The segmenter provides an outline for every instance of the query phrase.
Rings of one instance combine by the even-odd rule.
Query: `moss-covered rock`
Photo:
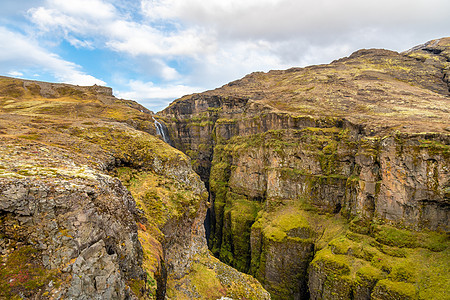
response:
[[[396,282],[385,279],[386,280],[380,280],[376,286],[375,286],[374,290],[371,295],[372,299],[403,299],[407,300],[418,299],[416,289],[414,285],[409,283],[401,282]]]
[[[319,299],[326,293],[330,293],[334,288],[326,285],[330,277],[339,282],[343,281],[345,286],[349,281],[351,287],[348,291],[354,299],[439,299],[445,295],[448,285],[445,278],[449,275],[446,264],[442,262],[447,260],[449,243],[447,234],[438,234],[434,232],[418,232],[396,229],[383,224],[382,228],[386,232],[394,231],[398,234],[416,237],[417,243],[408,243],[399,239],[379,239],[379,231],[375,230],[369,235],[348,232],[344,235],[339,236],[329,242],[327,247],[317,253],[309,268],[309,286],[312,297]],[[436,239],[442,241],[440,250],[428,246],[434,244]],[[342,299],[337,294],[336,297],[326,296],[331,299]],[[376,229],[379,225],[372,224]],[[397,242],[394,244],[402,248],[394,246],[393,241]]]

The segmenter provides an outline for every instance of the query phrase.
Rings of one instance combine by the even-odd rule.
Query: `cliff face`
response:
[[[215,90],[184,97],[175,101],[160,114],[168,126],[174,145],[191,157],[194,170],[209,184],[211,208],[209,247],[216,257],[239,270],[255,275],[271,293],[274,299],[350,299],[429,298],[440,299],[449,287],[445,279],[449,275],[444,266],[448,260],[449,203],[450,191],[449,81],[450,39],[446,38],[429,42],[404,53],[381,50],[362,50],[328,65],[252,74]]]
[[[110,89],[102,87],[83,87],[27,81],[2,77],[0,83],[0,245],[2,263],[0,267],[0,298],[58,299],[63,298],[90,299],[183,299],[195,294],[204,299],[241,295],[248,298],[265,299],[268,295],[255,280],[224,265],[208,255],[203,224],[207,207],[207,193],[198,175],[192,171],[189,158],[156,137],[155,118],[150,112],[133,101],[120,100],[112,97]],[[217,280],[206,283],[197,279],[206,274]],[[239,279],[232,286],[230,277]]]

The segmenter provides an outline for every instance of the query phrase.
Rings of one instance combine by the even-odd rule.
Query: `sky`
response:
[[[400,52],[430,40],[450,35],[450,1],[444,0],[191,0],[0,0],[0,75],[36,80],[84,85],[98,84],[112,87],[116,97],[135,100],[157,113],[172,101],[184,95],[216,88],[252,72],[328,63],[362,48],[384,48]]]

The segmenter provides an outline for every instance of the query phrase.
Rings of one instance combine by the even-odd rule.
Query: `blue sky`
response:
[[[140,0],[1,0],[0,8],[0,75],[55,82],[63,82],[82,85],[100,84],[112,87],[117,97],[136,100],[153,111],[159,111],[175,99],[183,95],[215,88],[253,72],[325,63],[350,54],[359,48],[383,48],[401,51],[432,39],[450,35],[450,0],[367,0],[308,0]]]

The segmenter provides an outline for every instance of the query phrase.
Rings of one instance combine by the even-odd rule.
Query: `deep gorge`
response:
[[[146,299],[151,300],[230,299],[376,299],[448,299],[450,250],[450,117],[449,113],[450,37],[429,42],[402,53],[379,49],[364,49],[326,65],[253,73],[214,90],[181,97],[156,115],[135,101],[115,98],[111,88],[41,82],[0,76],[0,299]]]
[[[378,218],[389,224],[401,224],[411,229],[448,229],[448,211],[438,191],[438,182],[416,182],[414,188],[419,197],[432,197],[434,201],[401,207],[390,204],[385,194],[392,183],[387,165],[392,162],[401,173],[404,160],[426,153],[424,161],[409,162],[418,174],[425,172],[443,172],[444,165],[438,165],[445,154],[437,152],[432,153],[422,145],[433,142],[441,146],[450,142],[437,135],[398,135],[381,138],[368,135],[362,128],[344,120],[315,120],[311,118],[294,118],[286,114],[269,113],[241,120],[242,115],[253,115],[249,111],[240,109],[241,99],[224,99],[225,105],[210,107],[210,103],[217,105],[217,98],[197,100],[195,104],[206,109],[194,114],[190,111],[186,118],[177,110],[176,104],[166,113],[165,118],[181,118],[180,122],[169,123],[174,142],[192,158],[194,168],[209,185],[212,206],[211,235],[207,243],[214,255],[240,271],[253,275],[270,291],[274,299],[302,299],[309,298],[310,289],[315,287],[310,298],[321,299],[325,293],[331,293],[323,283],[330,273],[341,272],[338,266],[332,266],[330,271],[319,264],[333,263],[332,258],[322,257],[311,266],[316,250],[329,251],[324,244],[340,239],[358,245],[363,235],[378,236],[375,230],[395,230],[387,225],[378,226],[373,224]],[[373,292],[375,283],[373,278],[357,292],[338,280],[333,284],[342,289],[337,291],[340,297],[362,297]],[[238,103],[236,111],[228,111],[234,101]],[[407,199],[411,194],[398,194]],[[378,247],[389,247],[380,243]]]

